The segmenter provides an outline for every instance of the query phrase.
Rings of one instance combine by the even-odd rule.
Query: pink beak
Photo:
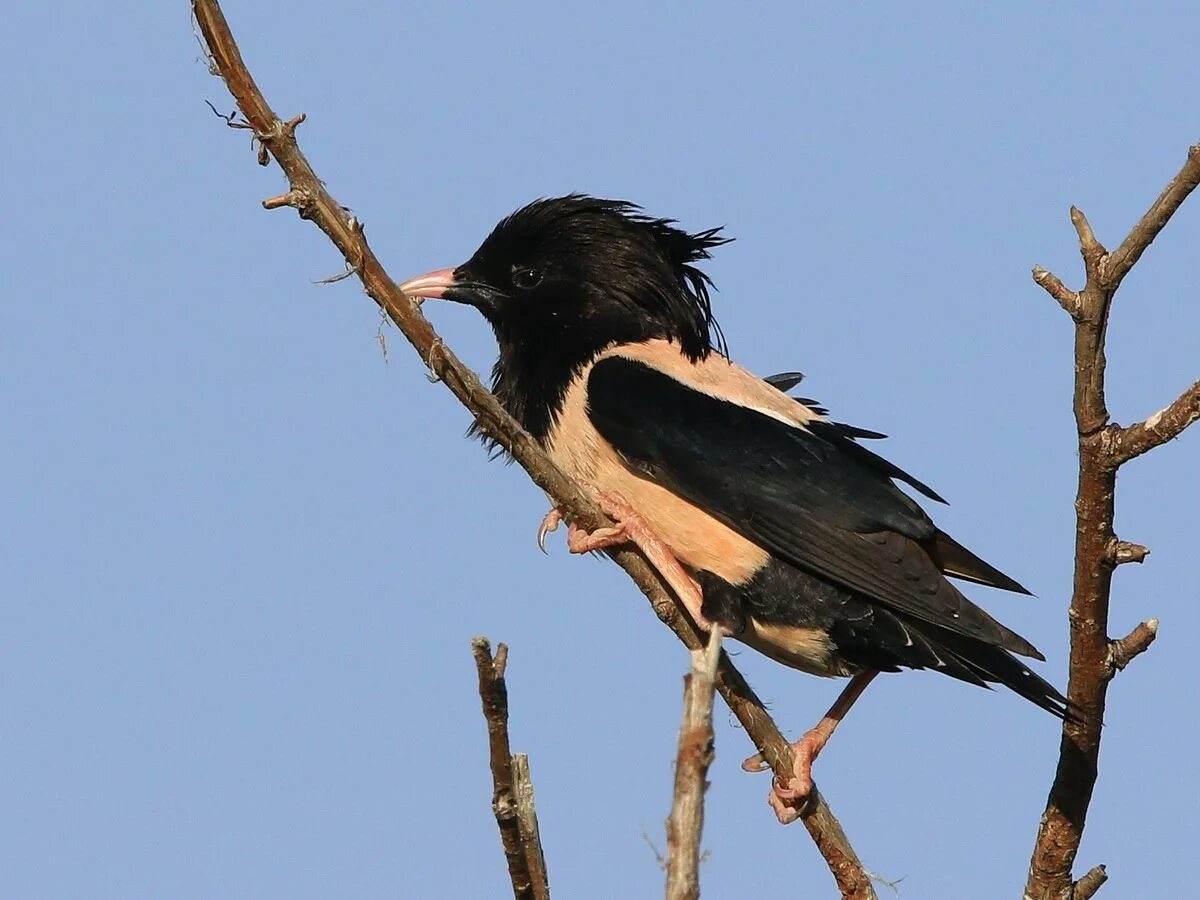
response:
[[[455,285],[454,268],[440,269],[411,279],[398,286],[401,292],[410,297],[441,299],[446,291]]]

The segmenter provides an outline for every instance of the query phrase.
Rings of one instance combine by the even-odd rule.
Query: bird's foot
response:
[[[768,796],[768,802],[781,824],[789,824],[798,818],[813,791],[812,764],[828,741],[833,731],[827,733],[819,726],[807,732],[800,740],[792,743],[793,757],[793,773],[786,782],[778,778],[773,779],[771,792]],[[769,769],[763,754],[759,753],[745,760],[742,765],[744,771],[759,772]]]
[[[629,542],[630,538],[626,535],[624,526],[619,524],[615,527],[606,527],[590,532],[568,523],[568,550],[578,555],[608,548],[615,545]],[[556,506],[550,509],[542,519],[537,532],[537,543],[543,553],[547,552],[545,545],[546,537],[557,530],[564,518],[564,508]]]
[[[635,511],[621,495],[615,492],[603,492],[590,485],[584,485],[605,514],[614,520],[615,526],[604,527],[591,532],[571,526],[568,536],[568,546],[571,553],[581,554],[601,550],[626,543],[633,543],[640,546],[645,542],[652,542],[662,546],[641,515]]]
[[[854,676],[817,725],[791,745],[794,754],[793,771],[785,783],[779,778],[774,779],[768,801],[781,824],[789,824],[800,817],[815,788],[812,776],[812,764],[831,738],[838,725],[858,698],[877,674],[878,670],[862,670]],[[763,754],[759,753],[744,761],[743,770],[750,772],[762,772],[769,768]]]

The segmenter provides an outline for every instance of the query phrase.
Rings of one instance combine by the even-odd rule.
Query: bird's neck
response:
[[[567,345],[542,345],[536,352],[501,339],[499,357],[493,369],[493,392],[504,407],[539,443],[545,444],[563,406],[569,387],[579,374],[605,347],[587,347]]]
[[[585,317],[545,317],[523,321],[492,322],[499,347],[499,357],[493,369],[493,391],[504,407],[539,442],[545,444],[563,406],[568,389],[583,369],[605,350],[614,346],[663,339],[684,345],[683,339],[666,324],[647,317],[607,315],[597,311]],[[706,354],[709,348],[706,335],[701,348]]]

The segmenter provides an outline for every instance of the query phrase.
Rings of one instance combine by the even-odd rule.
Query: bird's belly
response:
[[[736,639],[774,660],[790,667],[818,676],[843,676],[853,674],[856,667],[849,666],[837,653],[827,631],[816,627],[811,628],[765,623],[749,616],[742,631],[733,635]]]

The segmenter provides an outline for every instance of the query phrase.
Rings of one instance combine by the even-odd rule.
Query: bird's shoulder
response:
[[[803,426],[824,420],[823,414],[788,395],[773,385],[727,357],[715,351],[699,359],[689,358],[677,343],[661,339],[610,347],[598,355],[583,376],[590,382],[598,365],[603,373],[619,366],[621,361],[632,361],[650,370],[670,377],[684,387],[756,412],[792,426]],[[604,365],[609,359],[617,362]]]

